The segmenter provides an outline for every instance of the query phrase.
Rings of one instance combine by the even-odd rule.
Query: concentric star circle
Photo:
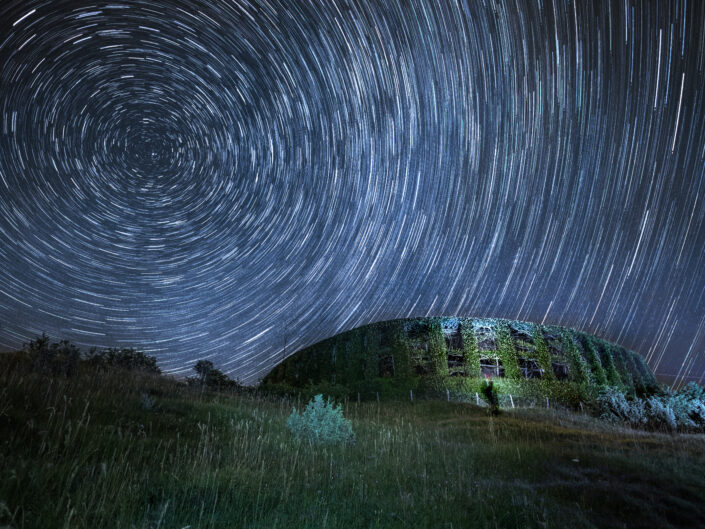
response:
[[[0,347],[16,347],[42,331],[87,346],[135,346],[155,355],[165,371],[182,375],[204,357],[243,382],[257,382],[279,359],[322,338],[371,321],[421,315],[497,316],[577,327],[642,352],[656,371],[684,380],[705,374],[705,215],[703,90],[703,11],[692,2],[604,4],[565,2],[306,1],[147,0],[87,1],[8,0],[0,8]]]

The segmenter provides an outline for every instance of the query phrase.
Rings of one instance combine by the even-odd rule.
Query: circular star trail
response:
[[[165,372],[187,373],[198,359],[208,358],[230,375],[252,384],[287,354],[340,331],[378,320],[424,315],[498,316],[577,327],[637,350],[664,378],[702,380],[705,366],[705,5],[698,2],[441,1],[324,1],[298,2],[123,0],[100,2],[5,0],[0,15],[0,347],[13,348],[42,332],[86,346],[135,346],[155,355]]]

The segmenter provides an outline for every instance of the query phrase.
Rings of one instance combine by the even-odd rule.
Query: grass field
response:
[[[430,401],[347,404],[344,413],[352,422],[358,440],[354,446],[314,447],[292,438],[284,425],[295,401],[253,394],[235,395],[204,392],[168,379],[116,372],[102,375],[83,373],[75,377],[50,379],[18,369],[0,368],[0,528],[222,528],[517,527],[705,527],[705,436],[650,433],[612,426],[585,415],[546,409],[516,409],[494,417],[474,405]]]

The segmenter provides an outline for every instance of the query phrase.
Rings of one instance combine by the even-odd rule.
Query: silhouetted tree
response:
[[[156,362],[156,357],[150,356],[133,348],[110,348],[100,351],[92,348],[85,359],[88,365],[98,369],[115,368],[131,371],[140,371],[155,374],[160,374],[161,372]]]
[[[212,362],[207,360],[199,360],[194,366],[194,370],[198,375],[196,382],[209,387],[226,388],[234,388],[239,387],[237,383],[229,378],[226,374],[215,368]]]
[[[205,384],[208,377],[211,372],[214,368],[213,362],[206,360],[198,360],[193,369],[197,373],[200,384]]]
[[[44,332],[42,336],[32,340],[23,347],[32,362],[33,368],[36,371],[52,375],[62,375],[68,377],[76,373],[80,359],[80,350],[66,339],[59,342],[51,343],[49,338]]]

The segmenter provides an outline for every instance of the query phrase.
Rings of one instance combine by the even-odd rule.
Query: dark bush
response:
[[[652,430],[703,432],[705,428],[705,390],[692,382],[679,391],[675,391],[668,387],[662,387],[658,393],[646,398],[641,398],[637,396],[630,398],[619,388],[613,387],[606,387],[600,393],[596,401],[598,414],[603,418],[611,421],[627,423],[634,427],[642,427]]]
[[[241,386],[238,382],[231,379],[224,373],[215,367],[211,361],[205,360],[198,360],[193,368],[197,375],[195,378],[188,378],[187,382],[192,385],[198,385],[221,389],[241,389]]]
[[[69,377],[76,373],[81,358],[79,349],[68,341],[64,340],[50,344],[49,338],[45,333],[41,336],[25,344],[24,350],[31,360],[33,369],[38,372],[55,376],[59,375]]]
[[[99,369],[112,368],[116,368],[131,371],[138,371],[155,374],[162,373],[156,363],[156,358],[145,354],[132,348],[110,348],[100,351],[96,351],[94,347],[85,358],[86,364]]]
[[[488,403],[490,407],[490,412],[494,415],[499,414],[499,399],[497,391],[492,380],[486,380],[481,389],[484,398]]]
[[[20,354],[24,358],[22,362],[32,371],[52,376],[62,376],[69,377],[76,374],[80,366],[98,370],[105,370],[109,368],[115,368],[157,374],[162,373],[156,362],[156,358],[131,348],[111,348],[99,351],[94,347],[87,354],[83,355],[78,347],[67,340],[51,343],[49,338],[45,333],[41,336],[32,340],[24,346]]]

